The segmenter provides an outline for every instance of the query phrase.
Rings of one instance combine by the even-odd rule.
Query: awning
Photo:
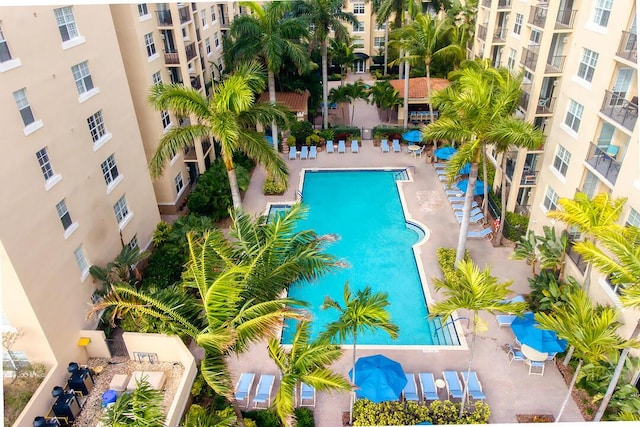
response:
[[[365,60],[370,58],[370,56],[365,53],[357,52],[353,54],[359,59],[363,59]]]

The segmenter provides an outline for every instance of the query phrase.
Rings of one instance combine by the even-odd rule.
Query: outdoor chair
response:
[[[351,152],[354,153],[358,153],[359,151],[359,145],[357,140],[352,140],[351,145]]]
[[[338,145],[338,153],[344,153],[346,152],[345,141],[343,140],[339,140]]]
[[[481,384],[479,380],[475,371],[469,372],[469,376],[467,380],[467,371],[462,371],[461,374],[463,380],[467,382],[467,392],[469,397],[475,400],[486,400],[486,395],[483,393]]]
[[[289,156],[289,160],[295,160],[297,156],[297,151],[295,146],[291,146],[293,147],[290,147]]]
[[[421,148],[416,151],[415,151],[412,153],[414,157],[421,157],[421,156],[424,151],[424,146],[421,147]]]
[[[316,391],[314,387],[302,382],[300,396],[300,406],[308,406],[315,407],[316,399]]]
[[[469,223],[473,223],[474,224],[480,222],[484,222],[485,218],[481,211],[479,212],[470,216]],[[457,220],[460,224],[463,222],[463,217],[461,214],[460,216],[456,216]]]
[[[465,199],[465,197],[463,197],[449,196],[448,198],[450,203],[464,203]]]
[[[236,385],[235,392],[235,399],[240,403],[246,399],[246,404],[245,408],[248,408],[249,404],[249,400],[248,397],[255,378],[255,373],[242,373]]]
[[[388,153],[390,150],[390,148],[387,140],[385,139],[384,138],[381,142],[381,149],[383,153]]]
[[[407,381],[407,383],[402,392],[403,397],[405,401],[419,401],[418,390],[417,392],[415,377],[413,373],[409,374],[405,374]]]
[[[543,376],[544,374],[545,362],[541,362],[533,361],[529,359],[526,359],[525,362],[529,366],[529,370],[528,374],[531,375],[538,375]]]
[[[462,203],[452,203],[451,206],[454,211],[462,211],[464,208],[464,202]],[[472,201],[471,207],[472,209],[479,208],[479,206],[477,202],[476,201]]]
[[[509,345],[509,349],[508,356],[510,361],[510,365],[511,365],[513,361],[526,361],[527,359],[521,351],[510,344],[507,345]]]
[[[259,404],[264,404],[269,408],[271,397],[271,395],[274,383],[275,375],[263,374],[260,378],[257,389],[255,395],[253,399],[254,407],[258,407]]]
[[[478,214],[482,214],[482,210],[478,207],[476,207],[471,209],[470,216],[472,216],[472,217]],[[463,214],[463,212],[455,212],[456,218],[457,216],[460,220],[462,218]]]
[[[300,159],[302,160],[306,160],[308,157],[308,147],[306,146],[302,146],[300,154]]]
[[[317,155],[317,147],[315,146],[310,146],[309,151],[309,159],[316,159]]]
[[[327,140],[326,145],[327,153],[334,153],[334,145],[332,140]]]
[[[434,375],[431,373],[419,373],[418,376],[419,376],[420,386],[422,390],[423,400],[426,401],[430,401],[439,400],[438,390],[435,384]]]
[[[401,151],[401,149],[399,141],[400,140],[394,139],[392,143],[393,147],[393,152],[396,153],[400,153]]]
[[[452,398],[462,399],[464,395],[463,394],[463,389],[457,374],[455,371],[443,371],[443,375],[448,395]]]
[[[496,315],[496,320],[500,328],[501,327],[506,326],[510,326],[513,321],[517,317],[514,315]]]
[[[480,239],[484,238],[488,236],[491,238],[493,233],[493,231],[491,227],[487,227],[482,230],[476,231],[468,231],[467,236],[467,238],[471,238]]]

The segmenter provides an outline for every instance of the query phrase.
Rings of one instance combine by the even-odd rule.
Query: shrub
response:
[[[347,139],[355,137],[361,137],[361,132],[360,128],[355,127],[351,126],[337,126],[332,128],[336,139]]]
[[[294,410],[294,414],[297,421],[297,427],[315,427],[315,423],[313,411],[308,408],[297,408]]]
[[[524,215],[513,212],[506,212],[506,220],[509,225],[508,230],[505,230],[507,238],[512,241],[517,241],[525,234],[528,227],[529,217]]]
[[[265,179],[263,186],[263,193],[266,195],[280,195],[284,193],[286,189],[286,185],[275,177],[268,175]]]
[[[310,122],[306,121],[296,121],[292,123],[290,128],[291,134],[295,139],[296,145],[305,145],[307,137],[313,134],[313,126]]]
[[[568,277],[568,282],[562,282],[551,270],[543,270],[532,278],[528,278],[529,284],[532,290],[529,296],[530,304],[535,311],[550,312],[554,310],[559,309],[566,304],[568,295],[581,288],[573,277]]]
[[[391,401],[379,403],[374,403],[364,398],[355,402],[353,409],[354,419],[354,426],[399,425],[414,425],[425,421],[434,424],[487,424],[491,412],[488,404],[477,402],[468,410],[464,412],[462,417],[459,416],[460,408],[460,403],[454,403],[450,401],[434,401],[428,406],[419,404],[415,402],[403,402]]]
[[[309,146],[313,145],[314,146],[319,146],[323,144],[324,143],[324,139],[320,136],[318,131],[314,131],[311,135],[307,136],[305,142],[306,145]]]
[[[270,410],[258,410],[254,411],[250,411],[243,414],[245,419],[249,419],[254,420],[258,427],[280,427],[280,422],[278,417],[275,413]]]
[[[328,77],[328,81],[339,81],[342,79],[342,75],[338,73],[336,74],[329,74]]]
[[[215,221],[229,217],[229,210],[232,206],[232,200],[230,186],[227,171],[223,161],[219,159],[211,165],[211,167],[199,177],[195,188],[188,198],[187,205],[190,211],[211,217]],[[244,160],[240,160],[236,165],[236,174],[240,190],[243,191],[248,188],[249,180],[249,171],[243,166]]]
[[[459,274],[455,267],[456,249],[452,248],[438,248],[436,252],[437,260],[443,274],[444,280],[450,283],[459,280]],[[470,261],[471,259],[469,252],[465,250],[464,260]]]
[[[318,132],[321,137],[326,141],[327,140],[333,140],[334,138],[335,133],[333,129],[323,129]]]
[[[21,368],[16,372],[16,376],[13,381],[4,383],[4,418],[5,426],[11,426],[19,416],[47,374],[47,370],[45,366],[41,364],[30,364]]]

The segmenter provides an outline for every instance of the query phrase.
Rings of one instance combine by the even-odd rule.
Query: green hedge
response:
[[[279,180],[272,176],[268,175],[265,179],[263,186],[263,193],[266,195],[280,195],[284,193],[286,189],[286,185]]]
[[[458,273],[455,267],[456,249],[454,248],[438,248],[436,252],[437,260],[443,274],[444,280],[450,283],[458,280]],[[472,260],[471,259],[469,252],[465,250],[464,260],[468,261]]]
[[[529,217],[524,215],[513,212],[506,211],[505,237],[512,241],[517,241],[525,234],[528,227],[529,221]]]
[[[339,125],[341,126],[337,126],[330,128],[334,131],[334,135],[342,134],[346,134],[351,135],[355,137],[359,137],[361,136],[361,132],[360,128],[351,126],[345,126]]]
[[[487,424],[491,413],[489,406],[482,402],[477,402],[464,412],[462,417],[459,416],[460,410],[460,403],[454,403],[450,401],[435,401],[427,406],[412,402],[405,402],[391,401],[379,403],[374,403],[365,399],[360,399],[355,402],[353,410],[354,419],[353,426],[360,426],[415,425],[422,422],[429,422],[435,425],[452,424]]]

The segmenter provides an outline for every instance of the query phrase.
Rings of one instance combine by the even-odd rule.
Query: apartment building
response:
[[[353,25],[349,23],[344,23],[352,38],[352,46],[356,59],[353,64],[353,72],[358,73],[364,73],[369,71],[374,63],[374,58],[383,57],[385,44],[388,39],[388,35],[386,32],[386,24],[378,25],[376,21],[377,17],[373,9],[373,3],[360,0],[347,0],[344,5],[343,11],[353,13],[358,21],[358,25]]]
[[[606,191],[613,197],[629,198],[620,222],[640,227],[640,153],[637,121],[638,113],[637,11],[635,3],[606,0],[566,0],[547,2],[512,0],[480,0],[474,51],[476,57],[489,58],[494,66],[505,66],[515,71],[524,73],[523,92],[519,108],[521,116],[544,131],[546,140],[542,148],[509,152],[507,174],[509,189],[508,209],[528,213],[530,217],[530,229],[541,232],[544,225],[559,225],[547,218],[546,213],[557,208],[559,198],[573,198],[577,191],[591,195]],[[591,278],[590,292],[595,301],[611,304],[618,304],[617,289],[609,284],[606,278],[594,272]],[[586,267],[577,255],[570,251],[567,272],[582,281]],[[630,335],[639,316],[637,311],[625,310],[622,335]],[[579,239],[580,235],[572,234],[572,238]]]

